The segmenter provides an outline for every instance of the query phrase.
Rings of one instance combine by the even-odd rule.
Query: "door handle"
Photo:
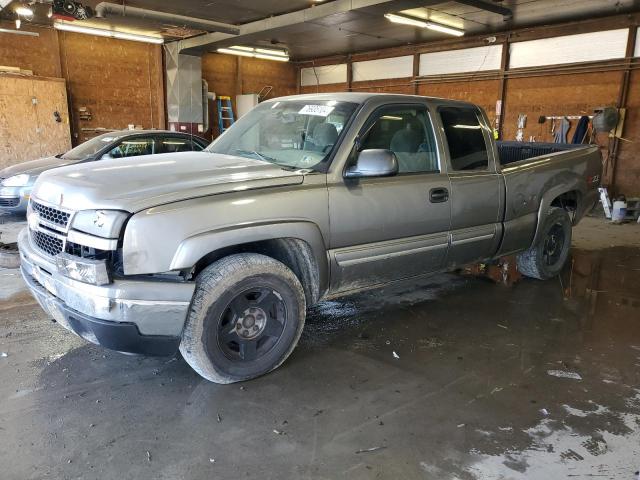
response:
[[[431,203],[442,203],[448,201],[449,197],[449,191],[445,188],[435,188],[430,190],[429,198]]]

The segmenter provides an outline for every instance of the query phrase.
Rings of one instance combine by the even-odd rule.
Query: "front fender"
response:
[[[311,247],[319,272],[319,280],[321,286],[328,284],[328,263],[325,243],[319,228],[311,222],[299,221],[289,221],[276,223],[248,225],[221,230],[215,230],[198,234],[186,239],[180,243],[171,261],[170,270],[177,270],[191,268],[201,259],[211,253],[226,247],[231,247],[248,243],[283,238],[294,238],[304,241]]]

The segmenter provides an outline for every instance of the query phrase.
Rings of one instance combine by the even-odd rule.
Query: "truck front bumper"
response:
[[[91,342],[121,352],[158,355],[170,355],[177,351],[192,295],[195,287],[194,283],[158,281],[148,277],[144,279],[118,279],[107,285],[94,286],[58,274],[52,259],[42,254],[32,246],[27,228],[19,234],[18,242],[21,258],[21,272],[31,292],[45,312],[64,327]]]

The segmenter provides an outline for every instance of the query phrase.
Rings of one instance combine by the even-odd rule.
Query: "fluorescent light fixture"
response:
[[[16,7],[15,12],[17,15],[24,16],[32,16],[34,13],[32,9],[26,6],[23,5],[21,6]]]
[[[39,36],[39,33],[35,32],[23,31],[0,28],[0,33],[16,34],[20,35],[33,36]]]
[[[451,27],[436,23],[428,22],[427,28],[436,31],[459,37],[464,35],[464,31]]]
[[[390,22],[422,28],[426,28],[432,30],[456,36],[463,36],[465,32],[462,30],[437,23],[413,17],[390,13],[384,15]]]
[[[255,48],[255,52],[268,55],[272,55],[281,56],[285,57],[288,56],[287,52],[283,50],[273,49],[259,48]]]
[[[217,48],[218,53],[230,54],[255,58],[285,62],[289,60],[289,56],[286,50],[241,46],[236,45],[225,48]]]
[[[59,30],[93,35],[114,38],[135,41],[158,44],[164,43],[164,39],[160,37],[155,37],[137,34],[115,31],[82,26],[63,22],[55,22],[54,27]]]
[[[257,53],[253,56],[256,58],[270,60],[285,62],[289,62],[289,57],[269,55],[266,55]]]
[[[220,53],[237,55],[239,56],[254,57],[254,53],[245,51],[237,50],[233,50],[229,48],[218,48],[216,52]]]

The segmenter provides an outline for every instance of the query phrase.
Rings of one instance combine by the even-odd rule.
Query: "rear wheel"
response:
[[[206,379],[218,383],[230,383],[254,378],[277,368],[295,348],[303,328],[306,311],[304,292],[299,281],[290,269],[280,262],[267,256],[255,254],[238,254],[223,258],[203,270],[196,280],[196,289],[181,341],[180,352],[193,369]]]
[[[560,208],[552,207],[549,211],[541,226],[542,230],[538,242],[529,249],[517,256],[517,263],[519,271],[525,276],[544,280],[557,276],[562,269],[568,257],[571,244],[572,232],[572,225],[568,212]]]

